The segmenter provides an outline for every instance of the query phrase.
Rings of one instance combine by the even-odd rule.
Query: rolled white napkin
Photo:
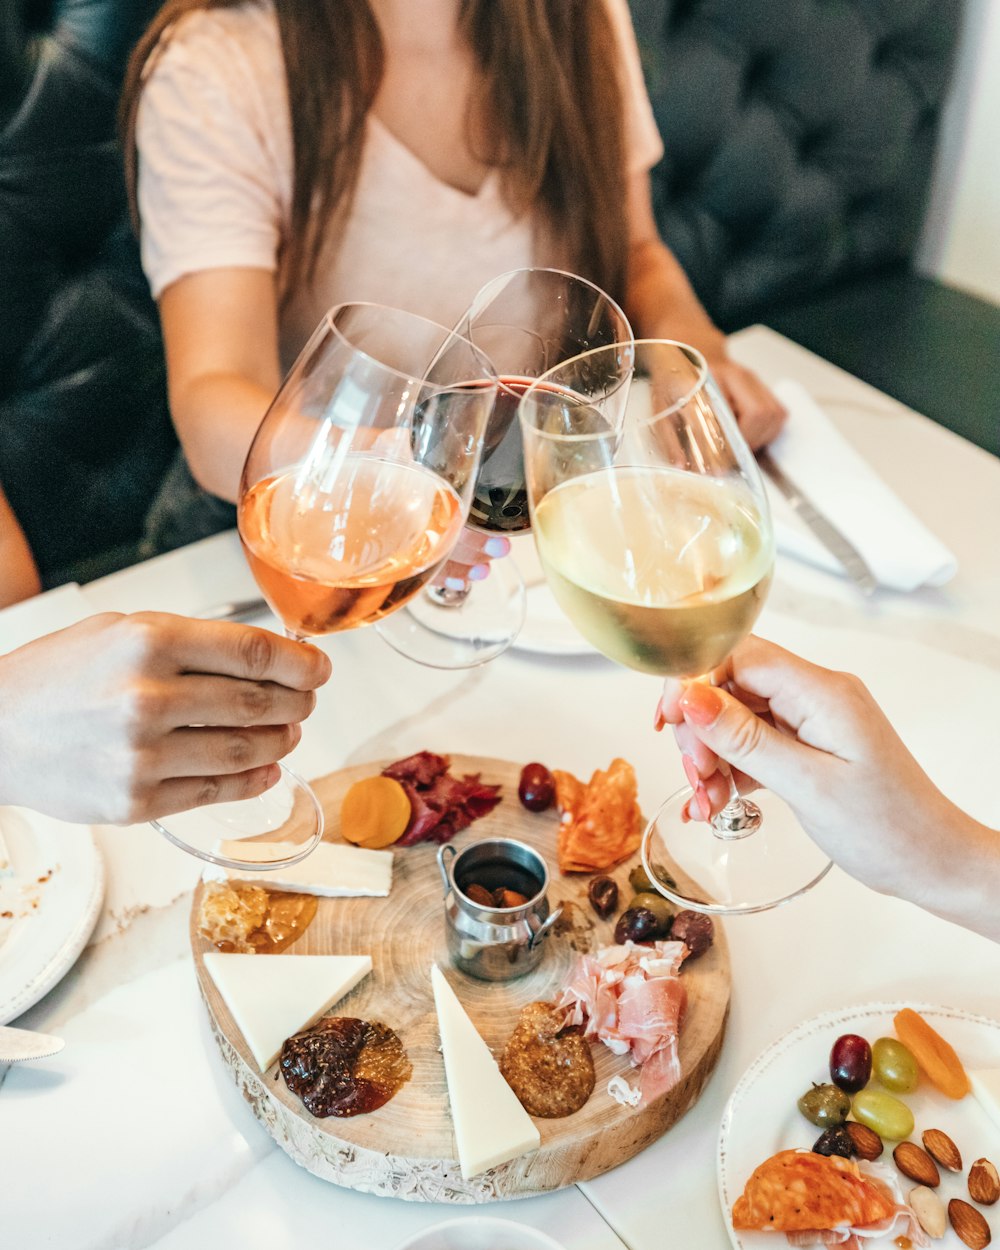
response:
[[[865,559],[880,584],[899,591],[912,591],[924,585],[940,586],[952,578],[957,570],[957,559],[880,478],[865,459],[843,437],[805,388],[795,380],[783,379],[771,388],[789,412],[782,434],[768,447],[773,458],[821,513],[839,529]],[[844,574],[842,566],[802,522],[775,486],[766,479],[774,523],[776,545],[780,551],[827,570]]]

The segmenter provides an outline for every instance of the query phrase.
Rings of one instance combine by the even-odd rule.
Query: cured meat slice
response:
[[[470,774],[457,779],[449,773],[450,757],[422,751],[388,765],[381,774],[399,782],[409,798],[412,811],[410,821],[395,845],[410,846],[422,841],[441,843],[449,841],[458,832],[489,812],[500,802],[499,785],[481,783],[479,774]]]
[[[763,1230],[794,1232],[844,1229],[849,1232],[891,1217],[896,1205],[883,1186],[862,1175],[856,1162],[836,1156],[823,1156],[806,1151],[786,1150],[777,1153],[758,1166],[747,1182],[743,1193],[732,1206],[732,1223],[736,1231]]]

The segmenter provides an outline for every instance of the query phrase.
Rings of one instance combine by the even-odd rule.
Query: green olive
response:
[[[851,1099],[844,1091],[831,1084],[815,1085],[798,1099],[798,1107],[805,1118],[815,1125],[824,1129],[838,1125],[844,1122],[851,1110]]]
[[[881,1084],[893,1093],[908,1093],[915,1089],[919,1080],[919,1072],[916,1060],[904,1044],[896,1039],[885,1037],[877,1040],[872,1047],[873,1072]]]
[[[626,905],[626,909],[645,908],[654,914],[664,931],[668,930],[676,911],[663,896],[651,891],[643,891],[635,895]]]
[[[900,1140],[910,1137],[914,1128],[914,1119],[912,1111],[902,1102],[892,1095],[868,1088],[855,1095],[852,1107],[854,1118],[871,1129],[884,1139]]]
[[[652,891],[654,886],[641,862],[630,871],[628,880],[631,887],[637,894],[645,892]]]

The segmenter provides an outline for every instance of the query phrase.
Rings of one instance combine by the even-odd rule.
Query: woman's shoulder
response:
[[[246,0],[240,4],[189,11],[164,33],[160,47],[150,66],[149,74],[159,76],[182,70],[203,69],[214,75],[250,71],[254,73],[282,70],[280,32],[272,0]]]

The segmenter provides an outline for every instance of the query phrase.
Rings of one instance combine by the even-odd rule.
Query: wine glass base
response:
[[[249,799],[200,807],[149,822],[153,827],[177,847],[209,863],[231,871],[250,873],[287,868],[305,859],[319,845],[324,829],[324,814],[317,798],[306,782],[286,766],[280,764],[281,774],[278,782],[263,794]]]
[[[425,588],[403,608],[377,622],[374,630],[394,649],[406,657],[426,666],[442,669],[459,669],[477,667],[503,653],[516,638],[525,621],[526,597],[524,582],[509,558],[492,562],[490,574],[484,581],[471,583],[467,594],[436,593],[432,587]]]
[[[833,864],[805,833],[790,807],[770,791],[759,791],[752,796],[763,817],[758,828],[747,836],[727,834],[702,821],[682,821],[682,812],[693,791],[687,787],[668,798],[650,823],[643,837],[641,851],[644,868],[658,891],[676,905],[714,915],[752,914],[785,904],[813,888],[827,873]]]

